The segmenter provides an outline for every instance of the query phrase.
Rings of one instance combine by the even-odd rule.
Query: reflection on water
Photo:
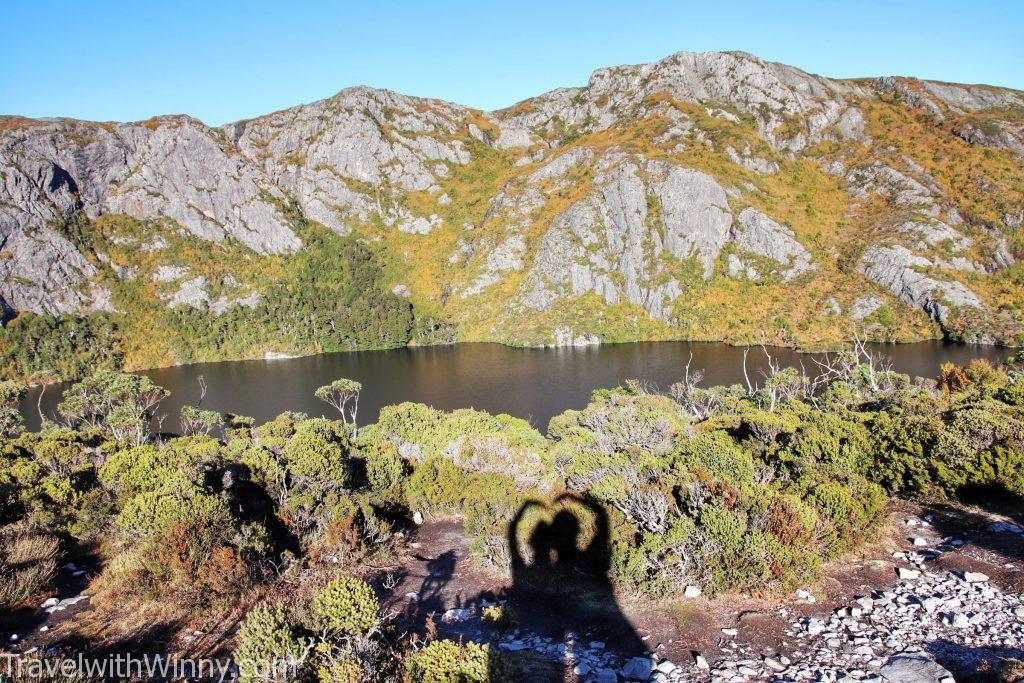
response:
[[[560,349],[522,349],[493,344],[460,344],[454,346],[327,354],[293,359],[208,363],[145,371],[149,377],[172,392],[160,409],[168,416],[163,428],[174,431],[181,405],[198,401],[200,394],[198,376],[204,376],[208,389],[202,408],[251,416],[260,423],[288,410],[331,416],[332,409],[312,396],[315,388],[343,376],[361,381],[364,387],[359,406],[359,422],[365,424],[376,420],[380,407],[405,401],[423,402],[444,410],[469,407],[526,418],[543,431],[551,417],[568,409],[585,407],[592,389],[614,387],[631,378],[664,389],[679,378],[692,352],[692,368],[706,370],[703,385],[743,383],[743,348],[713,343],[655,342]],[[889,355],[896,370],[913,375],[934,376],[941,362],[966,363],[979,356],[997,363],[1012,354],[1011,349],[926,342],[917,344],[873,346],[873,350]],[[786,348],[769,350],[780,365],[813,366],[808,356]],[[30,428],[38,428],[37,388],[24,399],[23,410]],[[757,348],[750,350],[747,367],[753,377],[766,367],[764,354]],[[43,396],[42,409],[47,416],[53,416],[61,387],[50,387]]]

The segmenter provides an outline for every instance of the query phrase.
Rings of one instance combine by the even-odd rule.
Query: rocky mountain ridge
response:
[[[182,115],[124,124],[0,117],[0,297],[5,311],[60,315],[190,306],[212,319],[265,293],[273,267],[304,249],[300,225],[320,225],[371,246],[395,295],[409,300],[418,317],[446,321],[460,339],[526,344],[680,338],[814,345],[849,336],[855,325],[879,340],[938,336],[1012,344],[1024,342],[1022,251],[1024,247],[1024,92],[896,78],[849,81],[827,79],[741,53],[681,53],[655,63],[597,70],[584,87],[561,88],[496,113],[364,87],[346,89],[331,98],[216,128]],[[221,270],[199,269],[189,253],[230,253]],[[110,228],[113,217],[130,218],[139,233]],[[170,237],[189,241],[189,249],[167,248]],[[245,274],[232,265],[240,260],[254,267]]]

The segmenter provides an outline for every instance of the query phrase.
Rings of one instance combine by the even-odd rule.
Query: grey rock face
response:
[[[693,169],[671,168],[661,164],[653,166],[654,171],[664,174],[665,178],[654,190],[660,202],[662,217],[665,229],[665,249],[677,258],[685,258],[697,254],[703,266],[705,279],[711,276],[714,261],[728,237],[732,221],[724,188],[708,174]]]
[[[0,295],[7,306],[15,310],[24,310],[55,315],[73,313],[93,307],[90,298],[80,287],[85,279],[95,274],[96,270],[68,240],[52,229],[43,226],[28,230],[18,229],[9,222],[0,227],[0,248],[11,256],[0,260]],[[0,220],[4,219],[4,210],[0,209]]]
[[[180,266],[170,265],[160,265],[154,272],[151,277],[152,281],[162,283],[169,282],[173,282],[182,278],[188,273],[188,269]]]
[[[854,301],[851,317],[855,320],[860,321],[872,315],[880,308],[884,305],[883,301],[875,297],[861,297]]]
[[[728,145],[726,152],[732,161],[746,169],[763,175],[773,175],[779,171],[779,167],[777,163],[752,155],[748,146],[741,153],[732,147]]]
[[[960,251],[970,248],[973,244],[972,240],[950,226],[940,221],[929,222],[909,221],[895,228],[897,233],[911,235],[918,238],[915,246],[919,249],[928,249],[947,243],[955,250]]]
[[[556,120],[565,125],[584,125],[589,130],[605,130],[621,117],[643,113],[646,97],[664,92],[679,101],[692,103],[721,102],[754,116],[763,136],[779,149],[801,149],[809,143],[830,137],[838,139],[858,139],[863,136],[864,122],[860,111],[846,102],[846,96],[865,93],[855,86],[810,75],[793,67],[764,61],[743,52],[705,53],[680,52],[656,63],[599,69],[593,73],[586,87],[558,89],[532,100],[530,110],[512,109],[497,113],[503,137],[520,144],[526,144],[529,131],[541,128],[556,132]],[[790,139],[777,139],[774,132],[789,116],[800,116],[808,122],[805,130]]]
[[[915,209],[932,216],[937,216],[940,210],[934,199],[932,190],[922,182],[907,174],[878,161],[867,166],[855,168],[848,171],[845,177],[853,197],[865,199],[874,194],[888,195],[894,204],[909,209]]]
[[[975,294],[959,282],[940,280],[918,271],[934,266],[931,261],[916,255],[904,247],[898,246],[875,246],[868,249],[860,259],[859,270],[875,283],[887,289],[907,304],[922,309],[934,320],[940,324],[946,322],[951,308],[971,307],[984,310],[984,306]]]
[[[574,347],[600,345],[600,338],[592,334],[575,334],[573,328],[568,326],[560,326],[555,328],[554,333],[554,341],[553,346],[558,347]]]
[[[878,77],[872,84],[875,91],[881,94],[895,96],[913,107],[924,110],[939,120],[943,120],[945,116],[939,106],[923,92],[908,85],[908,79],[901,79],[893,77]]]
[[[406,215],[397,226],[400,231],[412,234],[423,235],[427,234],[441,223],[440,217],[433,215],[427,217]]]
[[[224,127],[225,134],[237,143],[239,149],[279,187],[295,196],[306,215],[343,234],[349,231],[347,220],[365,218],[376,212],[392,224],[403,216],[368,188],[392,188],[398,191],[419,191],[437,187],[437,181],[447,170],[446,164],[466,164],[471,158],[463,141],[451,139],[465,123],[471,109],[443,102],[407,97],[389,91],[360,87],[341,91],[335,97]]]
[[[1008,149],[1020,155],[1024,155],[1024,126],[1015,127],[1006,122],[994,122],[985,127],[972,123],[968,123],[955,130],[955,134],[970,143],[986,147],[1001,148]]]
[[[102,209],[104,213],[123,214],[137,218],[169,217],[202,239],[219,242],[230,236],[259,254],[292,252],[300,246],[299,240],[287,226],[280,211],[270,200],[284,200],[281,192],[249,167],[243,159],[217,140],[212,131],[195,120],[171,120],[152,132],[134,152],[130,165],[108,190]]]
[[[462,299],[478,294],[501,279],[501,273],[514,270],[522,270],[524,266],[523,255],[526,249],[526,243],[522,236],[514,235],[503,242],[487,254],[484,270],[462,293]]]
[[[1024,95],[1013,91],[977,86],[924,81],[913,78],[881,77],[873,82],[872,87],[876,92],[888,95],[895,95],[912,106],[924,109],[940,118],[944,118],[941,107],[946,106],[956,113],[961,113],[987,109],[1024,106]]]
[[[173,307],[181,305],[185,305],[200,309],[204,308],[209,303],[210,299],[207,289],[208,282],[205,277],[200,276],[183,282],[175,293],[168,298],[169,305]]]
[[[811,255],[796,239],[792,231],[776,222],[758,210],[751,208],[746,208],[738,215],[738,224],[732,228],[731,237],[742,250],[759,255],[777,262],[782,266],[781,276],[784,282],[815,269]]]
[[[548,309],[559,296],[595,292],[611,304],[626,301],[643,307],[655,318],[666,318],[671,303],[681,292],[679,282],[667,269],[665,257],[683,260],[695,256],[706,278],[710,276],[714,261],[728,238],[732,220],[725,191],[710,175],[665,163],[612,154],[599,162],[594,192],[555,219],[542,239],[529,280],[530,288],[520,300],[527,308]],[[657,205],[657,213],[650,212]]]
[[[188,117],[169,117],[142,124],[99,124],[64,120],[26,123],[9,127],[0,132],[0,241],[12,257],[0,262],[3,279],[0,294],[14,309],[63,314],[101,307],[83,282],[97,271],[69,240],[55,229],[79,210],[92,218],[113,212],[143,219],[170,217],[195,235],[210,240],[234,239],[262,254],[293,251],[301,245],[270,198],[281,197],[280,192],[224,145],[213,131]]]

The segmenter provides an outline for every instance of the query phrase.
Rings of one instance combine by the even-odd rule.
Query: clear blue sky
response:
[[[346,86],[364,84],[493,110],[557,87],[583,84],[596,67],[656,60],[679,50],[743,50],[830,77],[905,75],[958,82],[983,83],[1024,89],[1024,0],[952,2],[944,0],[794,1],[709,0],[668,2],[576,0],[570,2],[519,0],[499,3],[434,0],[411,2],[218,1],[4,0],[0,12],[0,112],[36,117],[61,115],[94,120],[138,120],[157,114],[187,113],[215,125],[330,96]]]

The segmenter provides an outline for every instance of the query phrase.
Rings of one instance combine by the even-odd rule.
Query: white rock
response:
[[[974,572],[968,571],[963,574],[963,579],[969,583],[983,583],[989,581],[989,576],[981,572]]]
[[[650,678],[653,668],[653,663],[650,658],[642,657],[629,659],[622,670],[623,677],[629,680],[646,681]]]
[[[915,580],[921,577],[921,572],[918,570],[905,568],[903,567],[899,567],[896,569],[897,575],[900,579],[911,580]]]
[[[453,623],[467,621],[470,617],[472,612],[468,609],[462,608],[453,608],[446,611],[442,616],[442,621],[445,623]]]
[[[678,667],[674,663],[669,660],[664,660],[660,662],[655,666],[656,670],[667,675],[672,674]]]
[[[684,590],[684,596],[688,598],[695,598],[699,597],[703,593],[699,587],[692,585],[688,585]]]

